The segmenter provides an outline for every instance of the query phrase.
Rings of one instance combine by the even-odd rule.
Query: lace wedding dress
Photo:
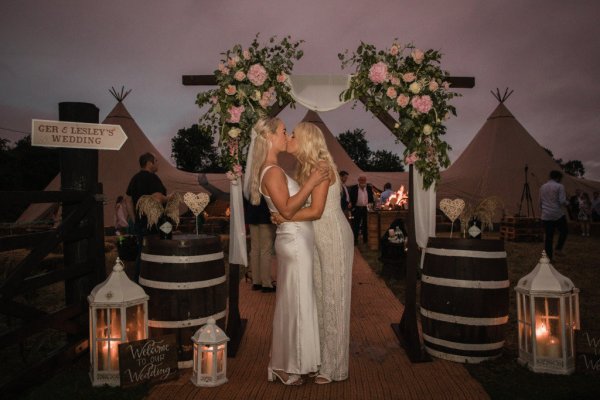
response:
[[[314,268],[314,284],[316,293],[319,325],[321,356],[320,376],[336,381],[347,379],[348,375],[350,327],[351,284],[354,249],[353,232],[340,206],[340,197],[341,189],[339,176],[336,175],[336,182],[329,187],[325,208],[321,218],[313,222],[315,235],[316,249]]]

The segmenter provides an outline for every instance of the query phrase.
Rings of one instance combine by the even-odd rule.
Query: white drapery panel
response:
[[[288,77],[288,82],[290,89],[290,93],[292,97],[296,102],[313,111],[320,112],[335,110],[347,102],[340,100],[340,94],[345,90],[349,88],[351,75],[292,75]]]
[[[241,180],[239,179],[235,181],[231,181],[230,190],[230,226],[229,249],[229,263],[248,266],[247,257],[245,222],[242,194],[242,187]]]
[[[413,166],[413,189],[414,193],[409,193],[414,202],[415,228],[416,242],[418,246],[424,249],[427,245],[428,237],[435,237],[436,197],[436,193],[432,185],[429,189],[425,190],[423,186],[423,179],[421,174]]]

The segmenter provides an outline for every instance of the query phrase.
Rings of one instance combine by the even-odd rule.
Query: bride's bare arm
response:
[[[330,182],[328,178],[314,188],[311,195],[311,205],[308,207],[302,208],[294,214],[290,221],[313,221],[321,218],[325,207]],[[282,220],[278,220],[276,216],[275,219],[278,223],[285,222]]]
[[[265,174],[263,178],[264,192],[268,195],[279,212],[285,218],[290,218],[299,210],[303,207],[310,194],[313,189],[327,178],[327,172],[320,169],[315,170],[309,178],[296,194],[292,196],[289,195],[285,174],[280,168],[270,168]]]

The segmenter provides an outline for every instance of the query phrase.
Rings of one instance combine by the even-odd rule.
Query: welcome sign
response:
[[[44,120],[32,119],[32,146],[71,148],[107,150],[119,150],[128,138],[120,125],[102,124],[95,124],[76,122],[71,122]]]
[[[129,387],[138,385],[147,382],[151,382],[164,381],[178,377],[177,343],[174,334],[160,337],[125,343],[119,345],[119,361],[120,379],[121,387]]]

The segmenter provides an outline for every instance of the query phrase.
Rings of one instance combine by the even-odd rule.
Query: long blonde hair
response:
[[[259,191],[260,181],[260,170],[267,156],[269,148],[268,135],[271,135],[275,133],[281,121],[279,118],[273,117],[261,117],[256,123],[253,128],[257,135],[255,139],[253,148],[249,150],[253,153],[252,170],[248,172],[251,180],[249,188],[251,205],[259,205],[261,196]]]
[[[301,185],[307,180],[313,170],[318,167],[320,161],[326,162],[329,170],[329,178],[332,183],[335,179],[335,172],[337,168],[327,147],[323,133],[317,125],[309,122],[300,122],[294,129],[294,136],[298,142],[298,150],[295,156],[298,161],[298,165],[295,178]]]

